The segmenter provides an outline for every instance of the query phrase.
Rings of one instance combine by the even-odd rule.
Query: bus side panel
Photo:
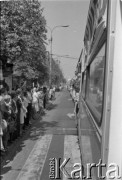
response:
[[[111,113],[110,120],[109,138],[108,145],[108,160],[107,164],[108,166],[108,170],[110,170],[110,167],[111,163],[115,163],[119,168],[120,174],[122,179],[122,2],[119,0],[118,0],[116,6],[115,32],[113,33],[114,37],[114,43],[113,62],[113,66],[112,73],[113,71],[112,83],[112,87],[111,104],[110,115]],[[112,174],[115,175],[115,173],[114,171],[111,175],[112,177]],[[111,61],[111,59],[108,60]]]
[[[97,133],[97,132],[87,111],[87,109],[83,100],[80,102],[80,106],[79,121],[79,133],[80,141],[81,157],[81,161],[84,168],[82,169],[84,170],[83,175],[89,177],[88,165],[93,163],[98,164],[101,157],[100,148],[101,150],[100,141],[98,140]],[[96,169],[95,167],[91,169],[91,175],[92,179],[96,180],[97,178],[97,167]]]

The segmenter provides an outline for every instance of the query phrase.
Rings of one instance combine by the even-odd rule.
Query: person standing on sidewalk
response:
[[[52,86],[50,86],[49,93],[49,99],[52,100],[53,98],[53,90]]]
[[[17,89],[16,94],[17,96],[16,100],[17,110],[17,117],[16,121],[17,125],[16,128],[17,126],[17,137],[21,136],[20,135],[20,116],[22,104],[21,97],[20,98],[21,94],[21,89]]]
[[[24,91],[23,94],[23,100],[22,98],[23,102],[23,105],[26,110],[24,114],[24,125],[23,129],[26,129],[27,125],[28,127],[28,123],[27,120],[28,122],[27,115],[27,110],[29,101],[28,100],[28,96],[26,91]]]
[[[77,120],[79,109],[79,91],[77,88],[76,88],[75,92],[76,90],[74,102],[75,103],[74,112],[76,118]]]
[[[39,111],[39,107],[38,98],[37,89],[35,88],[33,89],[32,100],[33,106],[36,113]]]
[[[4,119],[3,121],[1,109],[0,107],[0,151],[1,153],[5,153],[5,148],[3,142],[3,134],[5,129],[7,129],[7,123]]]
[[[10,136],[9,141],[11,142],[16,139],[16,133],[17,119],[16,120],[17,116],[17,112],[16,99],[16,95],[15,91],[12,91],[11,94],[11,121],[9,123],[9,129],[10,133],[9,134]]]
[[[9,129],[9,125],[11,118],[11,105],[10,107],[11,103],[11,97],[8,95],[4,95],[3,99],[1,101],[1,108],[2,116],[2,120],[4,123],[8,123],[7,124],[6,128],[3,129],[3,137],[2,135],[3,140],[3,144],[5,149],[7,150],[8,143],[9,137],[9,133],[10,133]]]
[[[55,86],[53,86],[53,99],[55,99],[55,90],[56,90]]]
[[[20,136],[21,136],[23,131],[24,125],[24,118],[26,117],[27,109],[26,110],[27,103],[24,96],[26,94],[21,93],[20,99],[21,103],[20,117]]]
[[[28,126],[32,123],[30,123],[32,112],[32,100],[31,89],[29,88],[27,88],[27,93],[28,105],[27,110],[26,121],[26,125]]]
[[[0,151],[1,153],[5,153],[5,149],[3,143],[3,134],[5,129],[7,129],[7,122],[3,119],[2,112],[3,114],[2,109],[2,103],[4,95],[4,88],[1,88],[0,91]]]
[[[47,96],[47,88],[45,87],[43,87],[43,108],[45,109],[46,108],[47,100],[48,99]]]

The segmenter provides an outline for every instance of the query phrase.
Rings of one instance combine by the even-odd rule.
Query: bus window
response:
[[[87,103],[92,113],[96,120],[97,120],[98,124],[100,124],[102,114],[103,98],[103,94],[104,78],[105,60],[105,43],[97,55],[93,60],[89,66],[89,77],[87,89],[87,95],[86,97]]]

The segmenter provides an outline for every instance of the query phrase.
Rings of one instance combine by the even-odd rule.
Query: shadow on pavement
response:
[[[57,106],[57,104],[54,104],[50,102],[50,104],[49,102],[46,108],[47,110],[51,110],[56,108]]]
[[[25,145],[25,141],[30,140],[35,141],[39,139],[39,137],[44,135],[47,129],[47,128],[56,127],[58,123],[56,121],[52,121],[50,122],[42,120],[42,116],[43,117],[39,112],[37,115],[36,113],[35,119],[30,122],[32,122],[31,127],[30,127],[24,131],[22,137],[17,138],[9,147],[8,151],[5,155],[2,162],[1,163],[1,168],[0,179],[2,180],[2,175],[3,175],[9,171],[11,170],[11,166],[7,166],[8,163],[13,160],[16,155],[23,150],[23,147],[27,146]],[[51,104],[51,109],[48,110],[50,110],[56,108],[57,104]]]

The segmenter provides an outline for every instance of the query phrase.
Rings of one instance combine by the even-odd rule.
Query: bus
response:
[[[80,106],[78,121],[78,132],[80,148],[81,155],[82,171],[82,179],[91,179],[95,180],[100,179],[122,179],[122,0],[91,0],[89,6],[87,19],[84,37],[84,46],[82,50],[82,54],[80,57],[81,69],[80,92],[80,97],[79,108]]]

